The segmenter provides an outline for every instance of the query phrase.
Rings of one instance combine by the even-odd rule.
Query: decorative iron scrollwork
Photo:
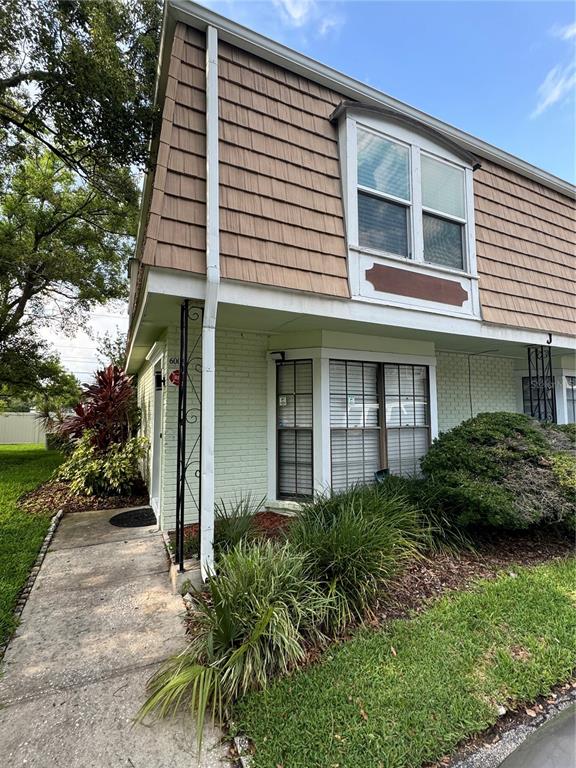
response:
[[[180,320],[180,342],[178,398],[177,459],[176,518],[176,559],[180,571],[184,571],[184,530],[187,498],[191,500],[198,513],[198,524],[200,528],[201,488],[200,461],[201,457],[201,416],[202,394],[202,358],[201,353],[203,308],[190,305],[189,300],[185,300],[181,305]]]
[[[556,422],[556,406],[551,347],[535,346],[527,348],[528,358],[528,368],[529,384],[528,388],[530,409],[530,415],[538,420]]]

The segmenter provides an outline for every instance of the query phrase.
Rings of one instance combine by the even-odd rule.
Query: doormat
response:
[[[110,524],[118,527],[127,528],[144,527],[156,525],[157,521],[154,513],[151,507],[143,507],[138,509],[130,510],[116,514],[109,520]]]

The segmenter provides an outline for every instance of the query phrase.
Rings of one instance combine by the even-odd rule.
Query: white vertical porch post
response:
[[[330,459],[330,414],[329,391],[329,358],[323,355],[323,350],[320,350],[318,355],[313,358],[313,412],[314,416],[313,447],[313,457],[314,471],[313,484],[315,493],[322,493],[330,487],[331,480]]]
[[[219,254],[219,178],[218,135],[218,37],[216,28],[209,26],[206,31],[206,255],[207,273],[202,335],[202,379],[201,434],[200,565],[203,579],[214,570],[214,556],[213,551],[214,533],[215,467],[214,463],[215,445],[215,363],[216,329],[220,275]]]
[[[434,363],[429,365],[429,396],[430,418],[430,427],[431,439],[433,440],[438,437],[439,432],[438,421],[437,383],[436,370],[436,360]]]

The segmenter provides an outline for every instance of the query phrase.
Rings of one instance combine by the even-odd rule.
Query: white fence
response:
[[[41,423],[37,418],[35,413],[24,413],[0,412],[0,444],[38,443],[45,444],[46,440],[45,430]]]

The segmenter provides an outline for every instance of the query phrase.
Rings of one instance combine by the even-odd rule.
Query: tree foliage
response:
[[[116,172],[132,165],[142,168],[146,163],[148,142],[154,118],[153,95],[161,17],[161,4],[156,0],[4,0],[0,8],[0,123],[4,130],[0,144],[5,151],[25,147],[30,138],[41,142],[72,169],[101,188],[123,194],[122,180]]]
[[[134,232],[137,194],[129,173],[125,174],[126,189],[131,188],[131,203],[121,202],[83,184],[76,175],[52,154],[36,146],[29,156],[6,169],[0,190],[0,341],[6,341],[55,305],[66,315],[70,313],[88,312],[91,304],[124,297],[126,292],[125,268],[132,247],[128,236]]]
[[[117,326],[115,333],[109,332],[105,332],[98,337],[97,346],[97,355],[100,362],[103,366],[114,365],[123,370],[126,363],[127,341],[127,334],[120,331]]]

